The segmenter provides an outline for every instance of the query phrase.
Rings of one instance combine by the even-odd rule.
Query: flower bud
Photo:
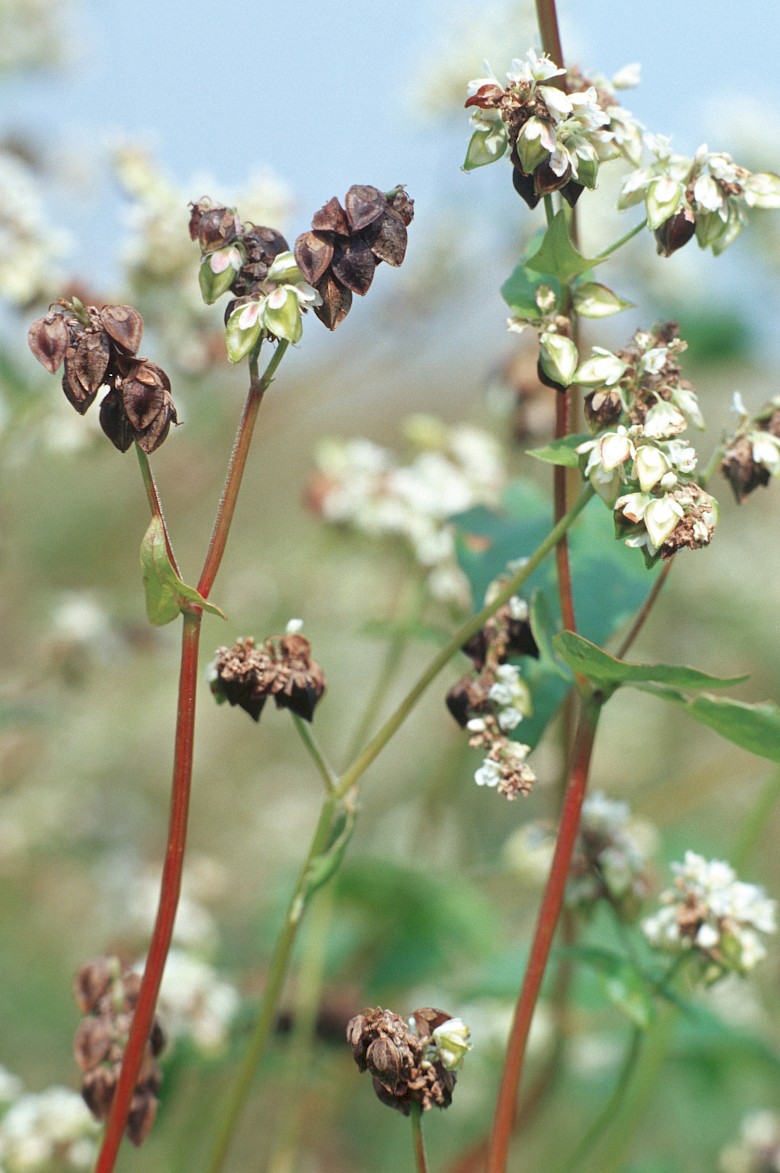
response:
[[[659,549],[674,530],[683,515],[682,506],[668,495],[661,498],[655,498],[650,502],[645,510],[643,519],[651,541],[655,548]]]
[[[632,308],[633,303],[625,301],[604,285],[594,282],[587,282],[575,286],[573,293],[573,301],[574,309],[580,316],[593,319],[599,319],[614,315],[628,308]]]
[[[681,209],[685,193],[684,184],[668,176],[664,175],[652,180],[648,186],[645,199],[648,223],[649,228],[654,231],[671,218]]]
[[[611,352],[599,347],[593,347],[591,356],[583,362],[575,373],[573,380],[577,384],[585,387],[592,386],[610,386],[618,382],[627,369],[627,364]]]
[[[669,472],[670,468],[669,462],[661,450],[651,445],[642,445],[637,449],[634,460],[634,472],[644,493],[648,492]]]
[[[543,122],[535,117],[531,117],[524,124],[517,138],[515,149],[522,170],[529,175],[533,174],[540,165],[548,161],[550,154],[549,150],[542,144],[541,139],[545,132],[546,128]]]
[[[257,345],[263,331],[263,314],[266,298],[262,296],[241,299],[229,315],[226,324],[226,346],[228,359],[232,363],[238,363]]]
[[[432,1035],[443,1067],[449,1071],[457,1070],[461,1066],[466,1055],[471,1048],[470,1035],[470,1028],[459,1018],[451,1018],[433,1030]]]
[[[772,173],[753,173],[746,178],[742,184],[746,202],[749,206],[761,209],[772,210],[780,208],[780,177]]]
[[[600,438],[599,443],[600,462],[603,468],[608,472],[612,471],[629,460],[633,453],[633,447],[625,428],[621,427],[615,432],[607,433]]]
[[[263,322],[266,329],[275,336],[294,344],[300,340],[303,330],[300,304],[295,292],[290,286],[281,286],[273,290],[266,299],[263,314]]]
[[[544,373],[556,386],[564,388],[570,385],[578,365],[579,357],[576,345],[573,340],[561,334],[551,331],[546,331],[540,335],[540,364]]]
[[[213,304],[219,297],[230,289],[242,265],[242,257],[236,245],[230,245],[203,256],[199,271],[199,283],[202,296],[205,304]]]

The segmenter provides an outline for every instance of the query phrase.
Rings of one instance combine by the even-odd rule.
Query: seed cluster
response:
[[[325,690],[325,679],[320,665],[312,659],[310,642],[300,634],[289,633],[282,636],[269,638],[258,648],[252,638],[240,639],[230,647],[218,647],[211,669],[211,689],[218,701],[226,701],[233,706],[238,705],[257,722],[268,698],[273,697],[277,708],[286,708],[303,719],[311,721],[317,704]]]

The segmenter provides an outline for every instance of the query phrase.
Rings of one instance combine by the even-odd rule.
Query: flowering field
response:
[[[733,160],[725,145],[683,154],[628,113],[636,67],[608,76],[576,70],[556,42],[555,4],[541,2],[488,76],[460,78],[462,186],[492,230],[476,264],[454,206],[445,262],[424,201],[392,175],[345,185],[308,211],[269,170],[239,187],[209,190],[179,182],[149,148],[126,137],[103,158],[125,210],[113,277],[67,249],[67,176],[52,170],[50,147],[0,141],[0,396],[6,672],[0,696],[0,889],[6,937],[0,974],[0,1173],[86,1169],[378,1173],[397,1169],[767,1173],[780,1166],[780,1030],[776,925],[780,728],[777,620],[780,404],[761,308],[777,304],[780,183],[772,157]],[[65,34],[43,7],[7,5],[16,48],[9,72],[51,65]],[[734,298],[709,296],[721,269],[732,278]],[[499,171],[514,202],[488,207]]]

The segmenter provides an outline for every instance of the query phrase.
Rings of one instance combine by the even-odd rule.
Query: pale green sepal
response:
[[[218,607],[204,599],[195,588],[188,586],[179,579],[169,559],[162,522],[159,517],[154,516],[144,536],[141,547],[140,558],[148,619],[154,626],[162,626],[172,622],[180,612],[197,607],[226,619],[226,615]]]
[[[557,333],[545,332],[540,335],[540,363],[545,374],[556,383],[564,387],[569,386],[579,363],[579,357],[576,345],[573,340]]]
[[[202,296],[205,303],[210,305],[217,301],[219,297],[229,290],[236,277],[236,269],[230,264],[219,273],[215,273],[211,266],[212,253],[202,258],[199,271],[199,283]]]
[[[651,230],[657,229],[680,210],[684,201],[685,188],[684,184],[667,176],[662,176],[655,179],[649,184],[645,198],[647,213],[648,225]]]
[[[226,325],[226,347],[228,359],[232,363],[238,363],[254,348],[260,338],[263,328],[262,314],[260,312],[253,324],[246,329],[242,329],[239,324],[241,317],[247,308],[247,305],[240,305],[230,316]]]
[[[582,317],[593,319],[599,319],[614,315],[629,308],[633,308],[633,303],[624,300],[603,284],[592,282],[588,282],[575,286],[573,292],[573,303],[575,311]]]
[[[298,267],[292,252],[288,250],[276,255],[267,273],[267,281],[279,284],[295,284],[304,280],[303,275]]]
[[[463,164],[463,170],[469,171],[494,162],[503,157],[508,146],[505,129],[498,132],[492,130],[488,131],[475,130],[468,145],[466,157]],[[491,138],[496,144],[496,150],[491,150],[488,143]]]
[[[772,210],[780,208],[780,177],[772,173],[753,173],[745,179],[742,186],[745,194],[745,199],[749,206],[766,210]]]
[[[284,290],[278,289],[268,297],[263,314],[263,321],[268,332],[293,344],[298,342],[302,336],[303,331],[300,304],[296,295],[291,287]],[[277,295],[282,292],[285,294],[283,302],[277,307],[272,304]]]

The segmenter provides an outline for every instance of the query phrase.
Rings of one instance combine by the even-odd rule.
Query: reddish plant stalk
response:
[[[563,66],[563,55],[555,4],[554,0],[536,0],[536,8],[537,20],[543,49],[558,66]],[[554,79],[552,84],[556,84]]]
[[[171,804],[167,843],[157,915],[134,1014],[106,1129],[94,1173],[113,1173],[151,1026],[171,940],[180,893],[186,840],[193,759],[195,707],[198,672],[198,654],[202,611],[184,612]],[[222,560],[247,459],[259,406],[288,345],[280,341],[273,356],[261,378],[258,373],[258,358],[256,354],[250,360],[250,388],[236,435],[224,487],[198,587],[203,598],[208,596]],[[148,463],[140,462],[152,514],[162,519],[162,510]],[[164,526],[168,552],[175,567],[167,531]]]
[[[137,1003],[102,1145],[94,1173],[112,1173],[123,1135],[134,1089],[152,1024],[160,985],[171,940],[180,891],[187,827],[192,768],[195,703],[198,669],[198,655],[201,615],[201,611],[184,614],[173,779],[168,837],[158,911]]]
[[[584,699],[573,750],[572,762],[563,804],[555,850],[547,883],[540,908],[524,979],[516,1008],[504,1065],[487,1159],[486,1173],[505,1173],[507,1156],[516,1116],[518,1091],[527,1041],[534,1012],[562,907],[565,889],[579,826],[582,805],[585,795],[600,708],[599,698],[592,696]]]
[[[624,657],[644,625],[663,587],[670,572],[673,560],[669,559],[665,563],[661,571],[656,578],[642,606],[636,616],[629,630],[615,654],[619,660]]]

